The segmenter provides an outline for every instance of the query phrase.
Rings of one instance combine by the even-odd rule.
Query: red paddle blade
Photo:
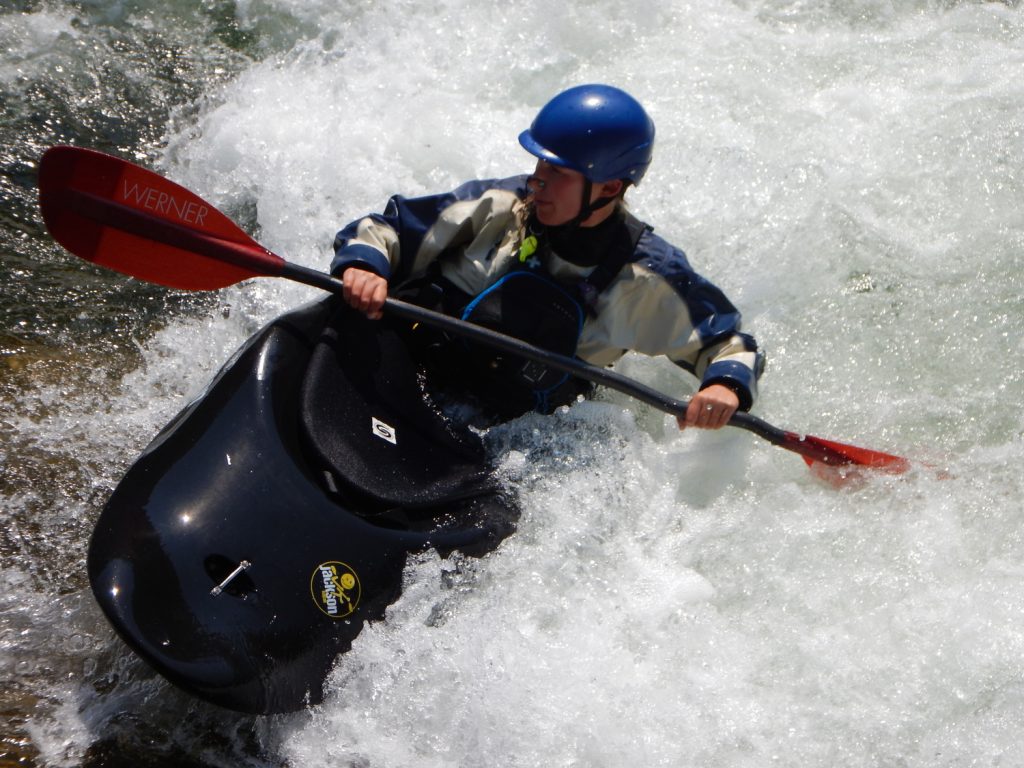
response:
[[[863,481],[865,469],[876,470],[892,474],[901,474],[910,469],[911,464],[907,459],[887,453],[840,443],[812,436],[802,436],[786,432],[786,442],[783,446],[801,454],[814,475],[836,488]]]
[[[883,469],[895,474],[903,473],[910,468],[910,463],[907,459],[878,451],[831,441],[809,435],[800,437],[801,442],[816,449],[815,454],[804,453],[804,459],[809,464],[818,461],[833,466],[841,466],[856,465],[874,469]]]
[[[100,152],[67,146],[48,149],[41,160],[39,175],[40,205],[45,225],[58,243],[79,257],[133,277],[179,289],[214,290],[252,277],[279,274],[285,266],[284,260],[264,249],[217,209],[188,190],[148,170]]]

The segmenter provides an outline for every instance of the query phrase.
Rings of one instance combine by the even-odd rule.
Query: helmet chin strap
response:
[[[615,196],[599,198],[593,201],[590,200],[593,189],[593,184],[589,179],[585,179],[582,194],[580,210],[577,216],[562,226],[567,230],[574,230],[582,225],[582,223],[597,211],[612,203],[617,199]]]

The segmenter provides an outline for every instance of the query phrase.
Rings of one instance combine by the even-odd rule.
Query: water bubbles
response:
[[[1019,354],[1021,247],[1019,9],[991,3],[786,2],[592,5],[529,3],[497,7],[446,0],[439,7],[402,3],[271,2],[59,6],[0,17],[0,91],[17,128],[3,157],[5,313],[2,366],[5,512],[0,648],[47,765],[117,753],[212,755],[218,764],[295,765],[642,764],[954,765],[1001,759],[1019,742],[1022,543],[1019,526],[1021,423],[1006,406],[1024,400]],[[649,103],[659,125],[659,148],[649,183],[631,193],[636,212],[681,246],[737,300],[771,359],[758,412],[776,423],[950,464],[955,476],[939,482],[926,472],[874,481],[841,493],[819,486],[797,458],[745,435],[680,435],[663,415],[614,395],[487,432],[487,446],[526,502],[519,532],[482,561],[413,560],[403,599],[340,660],[328,702],[313,712],[258,724],[194,704],[125,651],[90,601],[82,563],[92,520],[126,464],[256,325],[311,294],[275,280],[204,298],[160,291],[74,265],[44,238],[35,211],[34,173],[44,145],[70,140],[154,163],[226,208],[250,231],[301,264],[326,266],[333,230],[399,192],[413,194],[525,169],[514,137],[553,91],[582,80],[622,81]],[[619,369],[675,395],[691,386],[671,367],[631,357]]]

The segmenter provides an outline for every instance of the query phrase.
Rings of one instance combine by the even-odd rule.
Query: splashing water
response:
[[[488,5],[459,0],[339,3],[282,1],[135,3],[25,3],[0,15],[3,95],[4,272],[0,430],[3,435],[0,654],[7,753],[44,765],[98,765],[127,754],[137,765],[450,766],[489,765],[813,766],[1014,764],[1024,709],[1024,542],[1022,536],[1024,289],[1024,186],[1021,179],[1024,16],[1016,3],[762,0]],[[83,570],[87,536],[105,498],[133,457],[259,324],[315,294],[283,281],[261,280],[200,299],[141,286],[78,264],[45,239],[32,206],[32,161],[46,144],[69,140],[151,163],[224,209],[289,261],[325,268],[334,231],[399,192],[412,195],[532,167],[514,139],[549,96],[586,80],[626,87],[647,106],[659,129],[655,163],[630,205],[730,294],[770,358],[756,412],[778,425],[904,455],[950,470],[948,480],[924,470],[839,492],[816,481],[798,458],[738,431],[680,434],[668,417],[613,393],[547,418],[529,416],[490,431],[486,442],[524,503],[519,532],[483,560],[424,556],[409,565],[403,598],[338,661],[324,705],[302,714],[252,720],[195,703],[155,676],[117,641],[92,602]],[[618,370],[674,395],[692,387],[666,362],[628,356]]]

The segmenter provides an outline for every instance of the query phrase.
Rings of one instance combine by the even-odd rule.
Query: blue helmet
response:
[[[590,181],[597,183],[619,179],[639,184],[651,162],[655,132],[654,124],[641,105],[626,92],[608,85],[592,84],[574,87],[555,96],[539,112],[529,129],[519,134],[519,142],[527,151],[546,162],[580,172]]]

